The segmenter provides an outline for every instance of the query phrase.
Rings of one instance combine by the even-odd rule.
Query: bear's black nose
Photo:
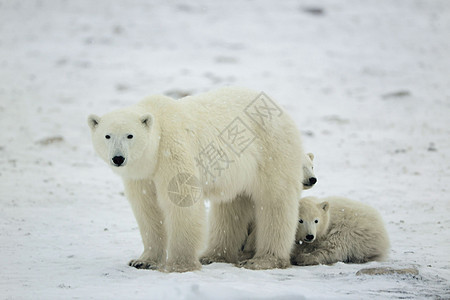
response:
[[[313,177],[309,178],[309,181],[310,185],[314,185],[317,181],[317,178]]]
[[[121,156],[114,156],[112,159],[113,163],[117,166],[121,166],[125,160],[125,158]]]
[[[309,241],[313,240],[314,239],[314,235],[309,234],[307,235],[306,236],[306,240]]]

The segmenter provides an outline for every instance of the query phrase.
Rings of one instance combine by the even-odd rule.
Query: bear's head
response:
[[[88,116],[88,124],[91,129],[92,141],[96,152],[116,173],[124,177],[129,177],[135,179],[140,179],[148,177],[151,173],[155,165],[156,153],[159,143],[159,139],[153,137],[154,125],[154,120],[151,114],[142,114],[129,110],[124,109],[109,113],[101,117],[94,115]]]
[[[313,197],[306,197],[299,200],[299,213],[298,226],[296,234],[296,242],[301,243],[305,242],[310,243],[314,242],[317,238],[323,236],[326,232],[328,228],[329,220],[329,203],[325,201],[320,203]]]
[[[311,153],[309,153],[304,155],[303,164],[303,172],[304,176],[302,181],[303,187],[304,190],[309,189],[315,185],[317,181],[317,179],[314,174],[314,170],[313,163],[314,155]]]

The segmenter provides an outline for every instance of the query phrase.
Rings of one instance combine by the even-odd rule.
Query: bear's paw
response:
[[[200,261],[202,265],[208,265],[212,263],[233,263],[237,261],[237,257],[232,257],[234,258],[228,257],[227,257],[224,255],[220,255],[216,253],[209,255],[205,255],[200,258]]]
[[[278,258],[271,256],[264,256],[266,257],[262,257],[254,258],[242,261],[237,264],[238,267],[243,267],[247,269],[258,270],[263,270],[279,268],[282,269],[288,268],[290,266],[290,262],[289,259],[284,259]]]
[[[314,255],[313,255],[310,253],[302,253],[298,255],[295,260],[295,264],[299,266],[307,266],[318,265],[322,263],[318,256]]]
[[[128,264],[128,265],[138,269],[149,269],[154,270],[158,269],[158,265],[157,263],[153,261],[149,261],[137,259],[132,259]]]
[[[174,261],[172,262],[167,262],[167,263],[164,269],[165,272],[179,272],[179,273],[192,271],[199,270],[201,269],[201,265],[200,262],[196,261],[188,262],[180,262]]]

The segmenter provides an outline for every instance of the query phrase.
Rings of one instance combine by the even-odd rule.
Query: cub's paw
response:
[[[255,253],[254,251],[241,251],[238,258],[239,262],[246,260],[248,260],[254,257]]]
[[[167,272],[179,272],[179,273],[192,271],[199,270],[201,269],[201,265],[198,261],[186,262],[179,262],[176,261],[172,262],[168,262],[165,266],[164,271]]]
[[[309,254],[304,254],[298,255],[293,263],[299,266],[306,266],[317,265],[321,263],[319,259],[315,256],[308,253]]]
[[[243,267],[248,269],[257,270],[264,270],[278,268],[284,269],[289,267],[290,263],[289,259],[282,259],[271,256],[265,256],[267,257],[262,257],[254,258],[242,261],[237,264],[238,267]]]
[[[133,259],[127,264],[130,266],[134,267],[138,269],[149,269],[154,270],[158,269],[158,264],[154,261],[150,261],[137,259]]]

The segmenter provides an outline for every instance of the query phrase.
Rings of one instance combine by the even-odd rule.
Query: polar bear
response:
[[[296,237],[296,244],[292,253],[292,263],[299,265],[332,264],[337,262],[360,263],[377,260],[384,260],[387,256],[389,248],[389,240],[388,235],[380,215],[374,208],[362,203],[340,197],[329,197],[321,199],[313,197],[300,198],[299,209],[299,222]]]
[[[314,157],[313,153],[308,153],[304,155],[303,168],[303,175],[304,177],[302,181],[303,187],[304,190],[309,189],[313,187],[317,181],[317,179],[314,173],[314,168],[313,163]],[[249,223],[248,232],[248,236],[243,246],[242,247],[242,251],[239,256],[239,260],[245,260],[250,258],[254,256],[255,252],[256,242],[256,234],[254,222],[253,221]]]
[[[217,261],[236,262],[239,250],[245,239],[250,218],[254,215],[257,228],[256,255],[244,263],[248,269],[284,268],[290,266],[290,252],[295,238],[298,202],[302,187],[299,183],[303,180],[302,159],[303,155],[300,134],[294,122],[282,108],[265,94],[242,88],[228,87],[177,100],[161,95],[152,96],[134,105],[108,113],[102,117],[91,115],[88,119],[94,147],[98,155],[123,179],[126,194],[138,224],[144,246],[143,255],[129,263],[133,267],[157,269],[169,272],[182,272],[200,269],[199,255],[204,245],[205,215],[203,199],[208,198],[211,202],[211,210],[214,217],[211,222],[208,245],[201,260],[211,262]]]

